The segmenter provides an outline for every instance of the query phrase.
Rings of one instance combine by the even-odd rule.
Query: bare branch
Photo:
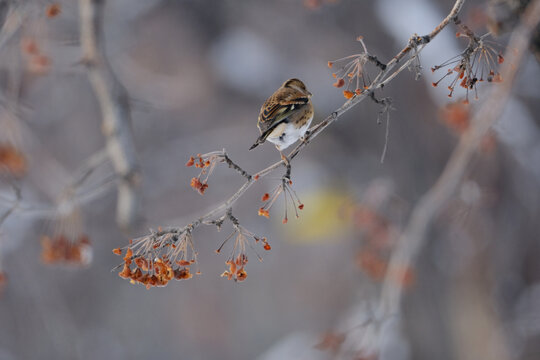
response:
[[[540,0],[536,0],[530,4],[524,15],[521,23],[514,31],[509,42],[505,56],[506,60],[501,70],[503,82],[493,89],[491,95],[482,105],[475,114],[471,122],[471,127],[462,135],[445,168],[436,183],[419,201],[413,210],[408,223],[397,243],[397,247],[392,255],[387,273],[384,282],[380,306],[381,315],[392,315],[398,313],[402,294],[404,269],[409,268],[413,260],[425,243],[425,235],[432,221],[448,202],[461,182],[465,172],[482,140],[499,117],[508,99],[514,80],[527,51],[532,31],[540,21]]]
[[[105,55],[103,33],[103,17],[105,0],[79,0],[81,41],[83,55],[82,62],[86,66],[88,76],[100,105],[103,120],[102,129],[107,141],[106,149],[116,171],[120,178],[118,185],[117,222],[121,227],[126,228],[132,225],[137,220],[140,199],[136,189],[139,178],[139,173],[134,141],[131,126],[131,117],[128,93],[116,77]]]
[[[287,166],[287,174],[282,180],[286,179],[290,168],[286,165],[290,160],[294,159],[307,144],[341,116],[367,97],[373,97],[373,92],[388,82],[415,60],[427,42],[431,41],[451,20],[456,17],[465,0],[457,0],[451,12],[430,34],[423,37],[414,36],[407,46],[402,50],[385,66],[381,66],[375,58],[371,59],[381,70],[373,82],[360,93],[353,97],[321,122],[314,126],[305,134],[304,139],[289,154],[287,158],[273,164],[251,176],[236,164],[232,163],[228,157],[224,158],[228,165],[244,176],[247,180],[233,195],[184,227],[173,227],[135,239],[133,244],[140,244],[142,240],[152,240],[153,251],[173,242],[182,240],[181,234],[189,233],[190,239],[192,230],[203,224],[221,224],[223,217],[235,203],[256,181],[282,166]],[[400,69],[395,72],[391,73],[397,62],[401,59],[414,47],[415,52],[411,58],[406,61]],[[193,164],[193,157],[187,164]],[[84,2],[91,0],[80,0]]]

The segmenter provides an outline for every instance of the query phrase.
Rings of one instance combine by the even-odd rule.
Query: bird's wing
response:
[[[286,119],[293,113],[309,102],[309,98],[293,89],[286,89],[283,91],[272,95],[263,105],[260,112],[258,125],[263,135],[270,129],[272,129]]]

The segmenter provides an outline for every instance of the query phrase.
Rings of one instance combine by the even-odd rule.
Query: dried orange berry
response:
[[[342,92],[344,93],[343,94],[346,99],[351,99],[354,95],[354,93],[350,91],[346,90]]]
[[[195,158],[191,157],[190,158],[188,161],[185,165],[185,166],[190,167],[194,165],[194,159]]]
[[[458,102],[454,103],[450,103],[441,111],[440,115],[442,120],[446,125],[457,133],[461,134],[469,128],[470,122],[470,110],[464,102]]]
[[[304,206],[304,204],[299,204],[298,208],[301,210],[303,210]]]
[[[255,175],[254,178],[255,181],[259,180],[260,176],[259,175]]]
[[[39,49],[37,44],[35,40],[31,38],[23,38],[21,42],[21,47],[23,52],[28,55],[36,55],[39,53]]]
[[[117,255],[121,255],[122,251],[120,248],[116,248],[112,250],[113,253]]]
[[[141,257],[139,257],[134,260],[137,267],[145,271],[149,270],[148,269],[148,266],[149,264],[147,260]]]
[[[4,171],[12,175],[17,176],[22,176],[26,171],[27,167],[27,163],[26,159],[23,154],[11,145],[7,144],[0,144],[0,172]]]
[[[260,216],[263,216],[267,218],[269,218],[269,211],[264,209],[265,208],[260,208],[258,212],[259,217]]]
[[[328,67],[331,68],[333,67],[333,62],[329,61],[328,62]]]
[[[180,280],[189,279],[193,277],[193,276],[187,268],[181,268],[183,269],[178,269],[174,270],[174,277],[176,280]]]
[[[189,261],[184,260],[180,260],[176,262],[179,266],[187,266],[191,265],[191,262]]]
[[[504,59],[502,55],[500,54],[498,54],[498,63],[501,64],[504,62]]]
[[[121,277],[126,279],[130,277],[131,275],[131,270],[127,264],[124,264],[123,270],[118,274]]]
[[[286,218],[283,218],[282,222],[283,224],[287,224],[288,220],[288,218],[284,217]]]
[[[271,250],[271,246],[267,243],[263,246],[264,250],[268,250],[267,251]]]
[[[345,82],[343,78],[338,78],[340,79],[337,79],[335,83],[333,85],[334,87],[339,88],[343,86],[344,86]]]
[[[270,195],[267,193],[266,193],[262,196],[261,201],[267,201],[269,199]]]
[[[50,5],[49,5],[46,10],[46,16],[50,18],[55,17],[61,13],[61,7],[59,4],[55,3]]]
[[[124,259],[126,265],[130,265],[132,261],[133,252],[129,247],[126,252],[126,254],[123,259]]]
[[[247,278],[247,274],[245,270],[242,268],[238,270],[236,274],[236,277],[238,281],[243,281]]]
[[[231,261],[227,261],[226,264],[229,265],[229,269],[230,273],[234,274],[235,273],[236,273],[237,266],[235,262]]]

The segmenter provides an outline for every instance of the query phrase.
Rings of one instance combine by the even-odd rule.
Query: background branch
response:
[[[80,28],[81,44],[83,55],[82,62],[86,66],[88,76],[100,106],[103,119],[102,130],[107,142],[106,147],[116,172],[119,176],[118,185],[118,194],[116,218],[119,226],[125,229],[133,225],[138,217],[140,202],[137,186],[139,179],[139,173],[134,140],[131,125],[131,114],[128,94],[126,90],[116,77],[106,57],[103,33],[103,19],[105,0],[79,0],[80,16]]]
[[[419,201],[413,210],[408,223],[399,239],[392,255],[382,290],[380,314],[384,316],[397,314],[403,292],[403,277],[405,273],[404,269],[408,269],[416,256],[426,241],[426,234],[431,223],[450,200],[463,178],[466,171],[482,140],[499,117],[509,97],[515,79],[527,52],[531,35],[535,27],[540,21],[540,0],[536,0],[530,4],[528,9],[523,16],[521,23],[514,31],[510,39],[505,56],[505,62],[500,70],[504,82],[497,85],[476,112],[471,120],[471,126],[461,137],[446,166],[436,183]]]

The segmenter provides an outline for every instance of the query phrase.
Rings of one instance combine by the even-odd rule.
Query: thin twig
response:
[[[230,158],[225,151],[225,148],[223,151],[223,157],[224,161],[228,164],[229,168],[231,168],[235,170],[241,175],[247,179],[251,179],[251,175],[231,160]]]
[[[390,116],[389,110],[388,108],[386,111],[386,121],[385,140],[384,145],[380,160],[381,164],[384,163],[388,147],[389,139]]]

